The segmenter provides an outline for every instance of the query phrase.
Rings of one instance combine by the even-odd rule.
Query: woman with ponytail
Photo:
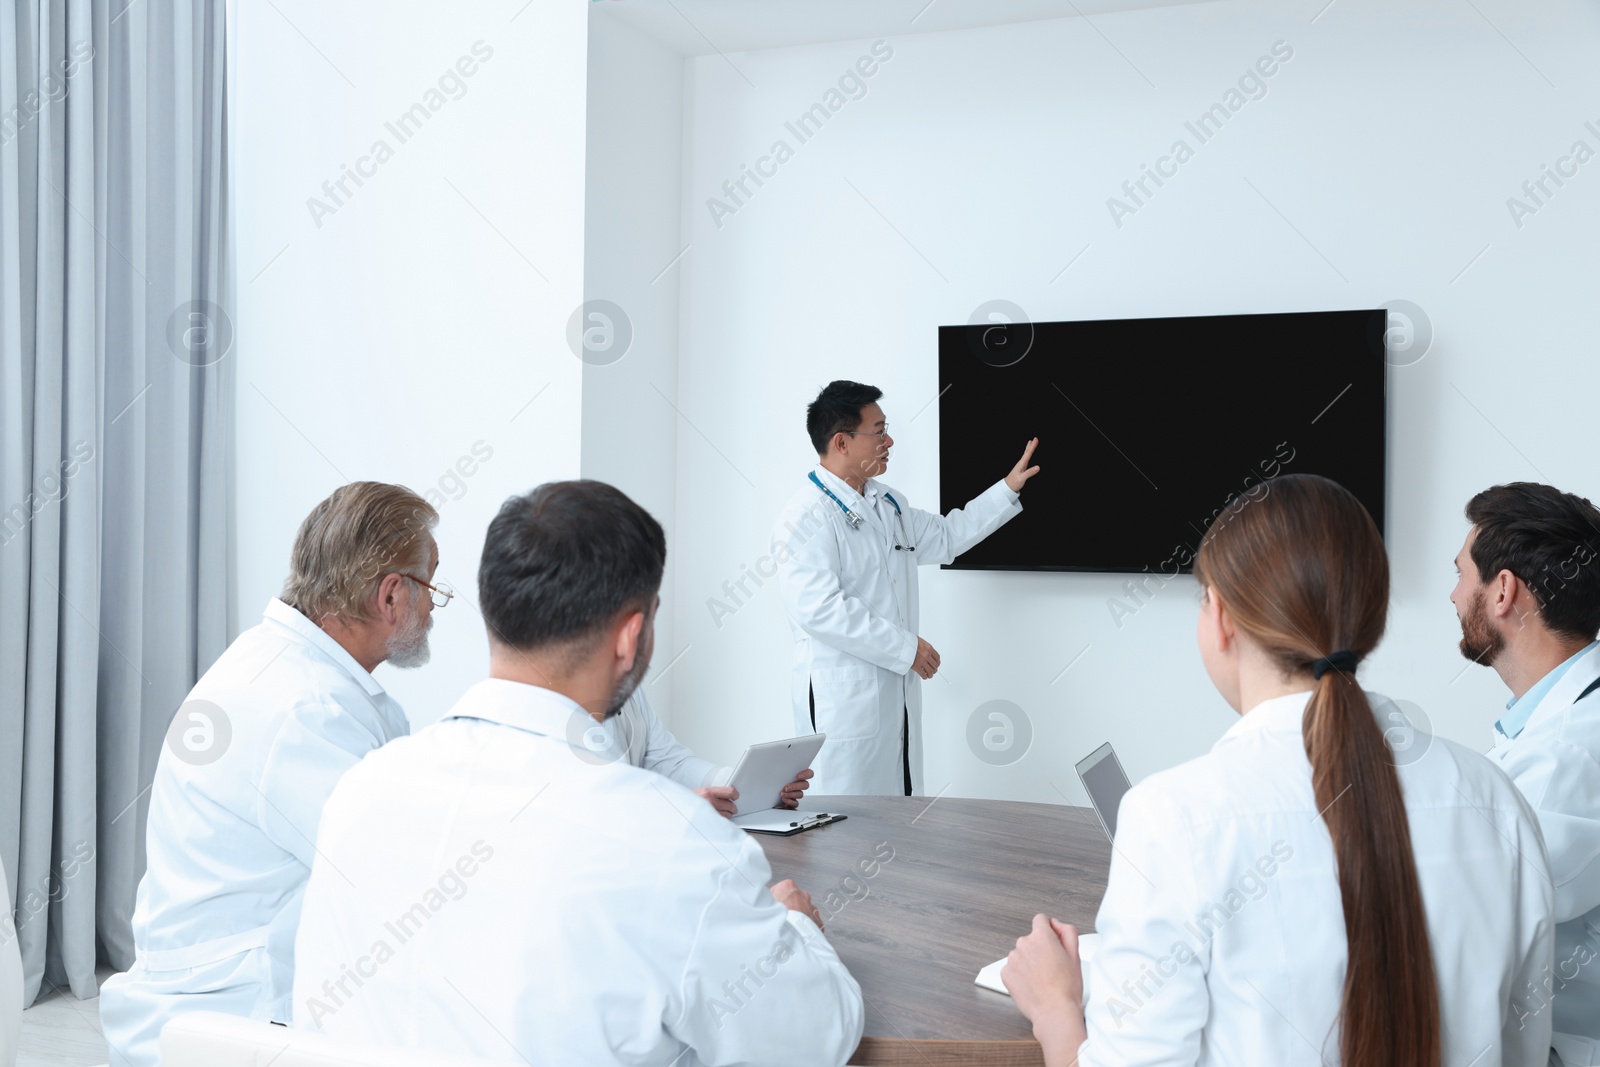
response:
[[[1341,1064],[1345,1067],[1544,1067],[1549,1050],[1552,889],[1537,823],[1514,786],[1479,753],[1411,730],[1395,704],[1358,686],[1355,671],[1384,635],[1389,592],[1387,556],[1375,525],[1353,494],[1318,476],[1291,475],[1272,480],[1268,494],[1219,516],[1203,539],[1194,570],[1200,587],[1199,646],[1210,681],[1241,717],[1205,756],[1147,778],[1122,799],[1109,882],[1096,922],[1101,943],[1089,969],[1086,1014],[1075,929],[1040,914],[1001,976],[1040,1039],[1048,1065],[1214,1064],[1235,1067]]]

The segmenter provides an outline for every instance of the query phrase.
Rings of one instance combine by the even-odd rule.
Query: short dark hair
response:
[[[825,455],[834,434],[856,430],[861,424],[862,410],[866,405],[876,402],[883,394],[880,388],[848,380],[835,380],[826,385],[807,409],[807,432],[819,456]]]
[[[1557,634],[1593,641],[1600,629],[1600,511],[1587,499],[1539,483],[1517,482],[1496,486],[1478,493],[1466,504],[1465,515],[1478,532],[1470,553],[1482,581],[1489,581],[1502,570],[1508,570],[1531,589],[1546,627]]]
[[[627,610],[650,611],[662,579],[666,553],[664,530],[656,519],[614,486],[593,479],[546,483],[506,501],[488,528],[478,575],[480,609],[493,639],[522,651],[582,643]]]

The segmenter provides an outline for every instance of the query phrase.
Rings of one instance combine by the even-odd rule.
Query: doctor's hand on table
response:
[[[1076,927],[1038,913],[1034,918],[1032,932],[1018,940],[999,976],[1022,1014],[1032,1023],[1035,1036],[1041,1046],[1047,1067],[1065,1067],[1076,1062],[1080,1047],[1086,1040],[1086,1023],[1082,1004],[1083,982]]]
[[[806,916],[814,921],[820,930],[825,929],[821,913],[814,905],[809,893],[799,888],[792,879],[786,879],[770,886],[770,891],[775,899],[786,908]]]

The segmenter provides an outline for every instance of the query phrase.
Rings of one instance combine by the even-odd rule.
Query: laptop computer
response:
[[[1114,839],[1119,804],[1131,785],[1111,745],[1108,741],[1075,765],[1077,773],[1090,799],[1095,812],[1108,838]]]

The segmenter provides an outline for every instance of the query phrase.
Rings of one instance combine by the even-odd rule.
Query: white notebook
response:
[[[1099,935],[1092,933],[1079,935],[1079,952],[1083,970],[1083,999],[1086,1004],[1089,997],[1089,965],[1093,958],[1098,947]],[[975,984],[1009,996],[1008,991],[1000,977],[1000,973],[1007,961],[1007,956],[1002,958],[982,968],[975,979]]]

